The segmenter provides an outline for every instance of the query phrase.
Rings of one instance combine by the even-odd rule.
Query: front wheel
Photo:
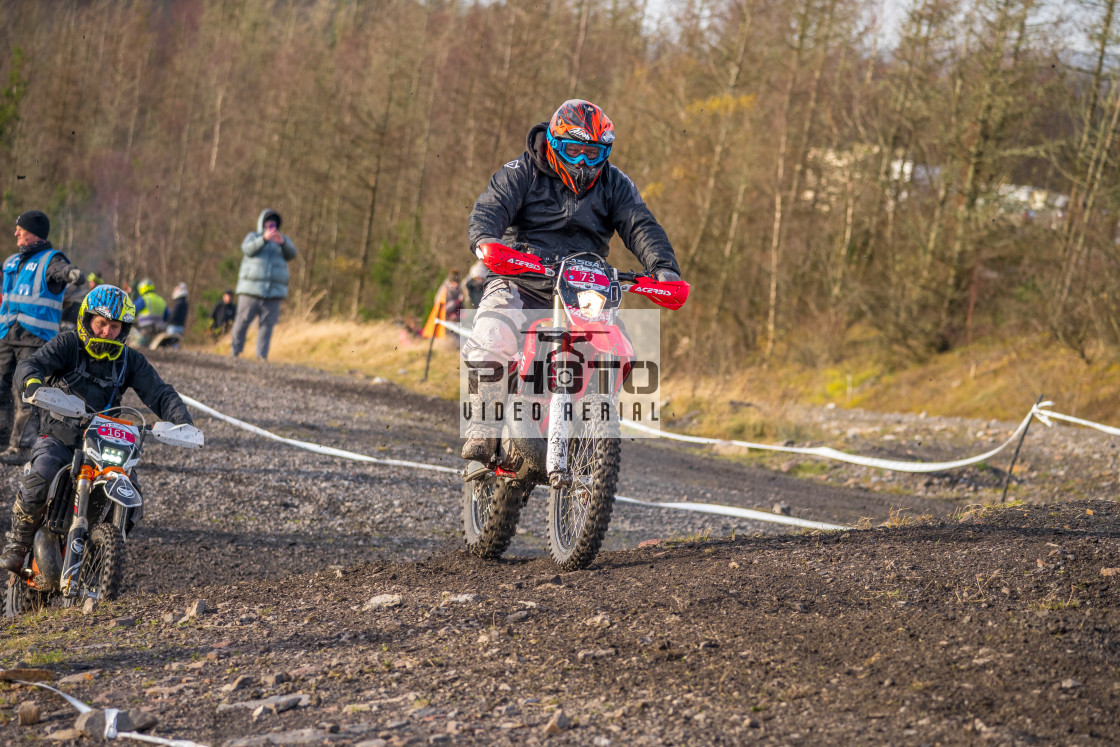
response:
[[[469,553],[483,559],[497,559],[508,547],[514,535],[522,505],[532,487],[491,474],[464,482],[462,501],[462,517],[467,549]]]
[[[554,561],[562,570],[568,571],[586,568],[598,553],[610,521],[620,464],[620,444],[617,421],[592,424],[586,436],[570,438],[568,444],[568,461],[571,484],[568,488],[550,488],[548,504],[548,533],[550,553]]]
[[[119,595],[123,580],[125,557],[125,549],[124,540],[119,529],[110,524],[101,523],[92,528],[77,579],[78,589],[76,596],[66,598],[66,606],[81,605],[88,596],[100,601],[115,600]]]

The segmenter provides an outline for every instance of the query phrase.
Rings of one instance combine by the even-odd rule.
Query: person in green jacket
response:
[[[282,218],[277,211],[266,208],[258,217],[257,230],[249,233],[242,242],[243,254],[236,291],[238,298],[231,342],[231,355],[236,358],[243,350],[247,331],[253,320],[259,317],[256,353],[260,360],[267,360],[273,328],[279,320],[281,303],[288,294],[289,271],[288,264],[297,257],[298,250],[289,237],[280,232]]]
[[[137,313],[136,332],[135,343],[141,347],[146,347],[156,335],[166,330],[168,315],[168,309],[166,301],[155,291],[154,283],[149,279],[144,278],[137,286],[138,297],[135,304]]]

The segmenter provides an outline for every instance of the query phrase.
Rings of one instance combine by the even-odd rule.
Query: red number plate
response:
[[[570,282],[593,285],[597,287],[605,287],[609,282],[607,276],[595,272],[573,269],[568,269],[565,274],[565,279]]]
[[[110,424],[104,424],[99,426],[97,431],[99,436],[116,441],[131,444],[135,444],[135,436],[130,432],[118,426]]]

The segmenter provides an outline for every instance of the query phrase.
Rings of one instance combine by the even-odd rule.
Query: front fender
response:
[[[143,501],[140,492],[125,474],[118,472],[110,472],[98,478],[94,483],[94,488],[101,486],[109,499],[125,508],[136,508],[142,505]]]

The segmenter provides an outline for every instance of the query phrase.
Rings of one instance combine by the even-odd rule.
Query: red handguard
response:
[[[686,302],[690,291],[690,284],[684,281],[659,281],[646,277],[637,277],[633,285],[628,288],[629,292],[645,296],[656,304],[671,310],[677,310]]]
[[[515,275],[529,273],[544,275],[548,276],[554,274],[551,270],[545,267],[535,255],[519,251],[499,243],[481,243],[478,248],[482,254],[482,262],[493,272],[500,275]]]

